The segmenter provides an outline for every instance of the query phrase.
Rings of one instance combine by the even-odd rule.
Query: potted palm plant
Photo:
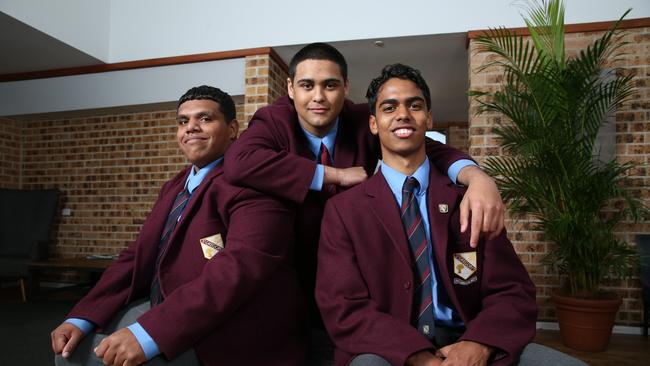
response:
[[[614,159],[603,159],[595,147],[599,131],[620,104],[626,101],[633,93],[632,76],[617,68],[604,68],[620,55],[621,37],[615,26],[575,57],[566,57],[564,45],[564,6],[561,0],[531,2],[524,19],[530,34],[530,41],[504,28],[492,29],[476,40],[480,52],[498,55],[485,63],[481,68],[496,67],[504,71],[502,90],[491,92],[470,91],[479,103],[479,113],[497,112],[506,117],[493,130],[502,145],[503,156],[489,158],[485,165],[488,172],[496,178],[504,198],[513,213],[533,216],[536,226],[552,244],[545,262],[555,268],[565,284],[552,298],[556,305],[561,334],[565,345],[578,349],[594,351],[606,349],[621,299],[600,290],[600,286],[607,277],[626,277],[635,264],[635,250],[614,235],[617,224],[629,218],[639,220],[645,209],[640,200],[630,195],[621,184],[627,171],[634,166],[630,163],[619,163]],[[564,314],[567,309],[573,310],[586,305],[595,307],[586,314],[603,314],[610,311],[597,325],[587,326],[587,334],[579,334],[585,325],[577,324],[585,315]],[[596,335],[598,344],[584,343]]]

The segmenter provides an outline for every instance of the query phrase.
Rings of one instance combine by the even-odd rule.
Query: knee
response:
[[[387,360],[380,356],[375,354],[361,354],[354,357],[348,366],[392,366]]]

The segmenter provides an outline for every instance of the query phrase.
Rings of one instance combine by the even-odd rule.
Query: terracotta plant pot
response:
[[[551,300],[555,303],[562,341],[565,346],[578,350],[584,351],[597,352],[604,351],[608,346],[616,315],[622,302],[620,298],[599,300],[593,300],[581,299],[553,294]]]

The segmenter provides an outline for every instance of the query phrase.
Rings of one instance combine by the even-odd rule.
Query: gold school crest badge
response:
[[[211,236],[200,239],[200,243],[203,254],[206,259],[210,259],[216,254],[223,250],[224,246],[221,234],[216,234]]]
[[[472,276],[476,272],[477,268],[477,261],[476,252],[463,252],[459,253],[453,253],[454,263],[454,274],[464,280],[466,280]]]

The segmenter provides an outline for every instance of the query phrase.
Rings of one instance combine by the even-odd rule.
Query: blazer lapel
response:
[[[147,218],[146,225],[141,228],[140,237],[137,239],[139,244],[136,249],[136,260],[137,264],[134,268],[134,271],[132,279],[133,283],[129,295],[129,299],[140,288],[139,286],[150,283],[155,261],[158,254],[158,250],[163,229],[168,216],[176,197],[183,187],[190,167],[183,170],[178,176],[166,195],[157,204],[150,213],[151,217]]]
[[[366,193],[370,198],[370,202],[371,210],[377,219],[382,225],[388,234],[393,245],[406,265],[410,267],[411,263],[407,240],[399,213],[399,209],[391,191],[382,174],[379,172],[370,178],[366,185]]]
[[[223,173],[222,162],[211,170],[192,194],[190,199],[187,205],[183,211],[180,219],[170,236],[169,241],[168,248],[174,243],[175,239],[179,232],[184,232],[184,228],[188,225],[194,215],[194,212],[197,208],[202,200],[204,195],[212,180]],[[165,254],[170,251],[167,249]]]

